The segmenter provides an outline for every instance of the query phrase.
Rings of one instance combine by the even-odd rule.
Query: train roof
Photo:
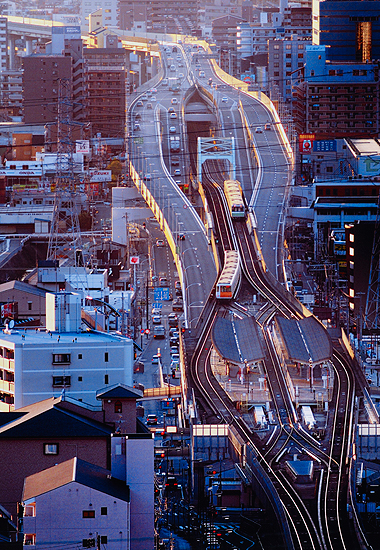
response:
[[[220,277],[218,283],[223,285],[226,284],[231,283],[231,279],[232,277],[239,267],[239,253],[234,250],[226,250],[225,253],[225,257],[224,266]]]
[[[224,183],[224,189],[225,193],[229,196],[232,201],[235,202],[243,203],[242,197],[242,193],[241,189],[240,184],[237,180],[225,180]]]

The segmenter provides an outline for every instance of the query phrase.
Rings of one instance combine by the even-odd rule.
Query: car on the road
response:
[[[147,417],[147,422],[146,420],[147,425],[157,425],[158,421],[157,415],[153,414],[149,414]]]
[[[178,346],[179,342],[179,339],[177,337],[173,336],[171,337],[170,338],[170,345],[173,346]]]
[[[157,89],[156,88],[152,88],[151,90],[152,94],[156,94],[157,93]]]
[[[177,238],[177,240],[185,240],[185,234],[183,233],[178,233]]]
[[[152,363],[153,365],[158,364],[159,364],[159,360],[160,356],[158,354],[154,354],[156,355],[153,355],[152,359]]]
[[[170,126],[169,131],[171,133],[176,133],[176,127],[174,126]]]
[[[181,289],[181,282],[179,281],[175,281],[175,289]]]
[[[173,105],[178,104],[178,99],[175,97],[174,96],[171,100],[171,104]]]
[[[179,332],[177,327],[171,327],[169,331],[170,337],[174,337],[179,338]]]
[[[165,241],[161,239],[157,239],[156,242],[156,246],[159,247],[164,247],[165,245]]]
[[[262,133],[263,129],[262,131],[262,127],[256,127],[255,132],[256,133]]]
[[[152,103],[153,102],[156,102],[157,100],[157,98],[154,94],[151,98]]]
[[[174,300],[173,301],[172,307],[173,311],[183,312],[183,301],[180,299],[176,299]]]
[[[170,119],[177,119],[177,114],[175,112],[171,112],[169,116]]]
[[[171,106],[170,108],[169,106],[168,112],[171,113],[175,112],[175,108]]]
[[[180,358],[179,353],[175,353],[171,354],[172,361],[174,362],[178,362],[179,364]]]
[[[228,97],[222,97],[222,101],[223,103],[227,103],[228,101]]]
[[[184,78],[184,74],[183,73],[179,73],[178,77],[180,78]]]
[[[151,102],[148,102],[146,106],[148,110],[149,109],[153,109],[153,106]]]
[[[175,292],[175,294],[177,298],[181,298],[181,300],[183,296],[182,294],[182,290],[180,289],[176,289]]]
[[[167,277],[160,277],[159,280],[159,285],[162,286],[168,286],[168,281]]]
[[[181,170],[179,169],[175,169],[173,175],[176,176],[181,176]]]
[[[142,101],[148,101],[148,95],[146,94],[144,94],[141,98]]]
[[[135,120],[140,120],[141,118],[141,113],[137,112],[135,115]]]
[[[177,345],[172,345],[170,348],[170,354],[171,356],[176,355],[180,354],[179,353],[179,349]]]
[[[161,315],[161,309],[159,308],[153,307],[152,310],[152,315]]]
[[[178,316],[174,313],[170,313],[168,317],[169,328],[170,327],[178,327]]]
[[[153,315],[152,318],[152,323],[158,325],[161,323],[161,315]]]
[[[136,103],[136,107],[142,107],[143,105],[143,104],[142,100],[138,100]]]
[[[139,131],[141,128],[139,123],[135,123],[134,126],[134,131]]]
[[[264,127],[265,130],[271,130],[271,125],[270,123],[266,123]]]
[[[144,176],[144,180],[146,181],[150,181],[151,179],[151,175],[150,173],[146,173]]]
[[[168,84],[168,79],[166,78],[165,77],[162,81],[162,85],[165,86],[169,85]]]

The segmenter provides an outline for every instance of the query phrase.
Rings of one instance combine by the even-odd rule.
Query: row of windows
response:
[[[95,510],[91,509],[89,510],[83,510],[82,513],[82,517],[85,518],[95,518]],[[100,511],[101,515],[107,515],[108,513],[107,507],[101,507]]]
[[[71,362],[71,354],[67,353],[69,354],[53,354],[53,358],[52,360],[53,364],[70,364]],[[104,355],[104,362],[109,362],[109,352],[105,352]],[[79,361],[83,358],[83,354],[82,353],[78,353],[77,357]],[[13,350],[6,350],[13,353],[14,353]],[[0,350],[0,357],[2,356]],[[13,356],[11,357],[6,357],[9,358],[13,358]]]
[[[53,387],[70,387],[71,385],[71,376],[69,375],[62,375],[60,376],[53,376]],[[109,375],[105,373],[104,378],[104,382],[107,386],[109,383]],[[82,382],[83,381],[83,377],[82,376],[78,376],[78,382]]]

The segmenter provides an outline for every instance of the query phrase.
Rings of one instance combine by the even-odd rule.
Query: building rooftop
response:
[[[313,364],[319,363],[330,359],[332,355],[332,345],[331,340],[327,332],[321,324],[312,316],[302,319],[289,319],[276,315],[275,319],[277,328],[280,332],[285,346],[285,353],[288,360],[305,364],[309,363],[310,359]]]
[[[10,413],[6,412],[0,414],[0,439],[18,439],[66,437],[76,437],[80,438],[89,437],[106,437],[113,432],[112,427],[87,417],[71,410],[65,409],[59,406],[63,400],[62,396],[57,398],[50,398],[27,406]],[[77,402],[79,408],[81,403]]]
[[[9,342],[16,345],[19,344],[30,345],[41,344],[58,343],[62,346],[75,343],[79,345],[89,344],[104,343],[108,345],[119,344],[126,341],[130,341],[130,339],[119,335],[89,330],[82,332],[53,332],[42,329],[31,329],[25,328],[23,329],[11,330],[7,332],[3,331],[0,335],[0,340]],[[57,353],[59,349],[57,346]]]
[[[217,317],[212,330],[212,341],[219,354],[225,359],[234,363],[252,362],[262,360],[264,356],[258,335],[257,326],[255,321],[252,317],[241,319],[233,318],[232,320],[220,317]]]
[[[122,399],[139,399],[143,397],[143,392],[139,390],[120,383],[107,387],[97,391],[96,398],[100,400],[101,399]]]
[[[129,487],[123,482],[111,476],[111,472],[107,470],[84,461],[76,457],[67,461],[27,477],[24,483],[23,502],[73,482],[75,482],[129,503],[130,499],[130,494]]]

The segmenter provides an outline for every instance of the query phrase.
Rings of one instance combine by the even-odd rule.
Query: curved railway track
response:
[[[197,389],[199,401],[202,405],[204,420],[229,424],[234,427],[246,445],[250,445],[276,490],[285,512],[291,536],[291,547],[296,549],[349,550],[359,547],[355,542],[347,511],[349,457],[352,437],[352,421],[351,414],[355,392],[355,381],[343,358],[334,352],[333,363],[336,375],[332,403],[334,413],[330,418],[329,432],[331,436],[330,443],[323,446],[300,427],[294,406],[287,390],[283,374],[271,336],[270,324],[276,312],[288,317],[303,318],[302,307],[287,301],[285,296],[268,282],[245,221],[232,223],[219,182],[215,180],[216,169],[213,165],[212,177],[206,173],[204,179],[204,185],[218,235],[220,252],[237,247],[241,257],[242,271],[246,280],[267,302],[255,318],[261,329],[261,336],[265,353],[265,368],[279,427],[265,444],[251,431],[236,409],[233,403],[213,376],[210,364],[211,332],[219,307],[215,299],[210,299],[209,314],[197,333],[197,342],[190,365],[190,376]],[[307,506],[285,474],[281,458],[291,444],[311,458],[318,467],[318,478],[314,503]]]

